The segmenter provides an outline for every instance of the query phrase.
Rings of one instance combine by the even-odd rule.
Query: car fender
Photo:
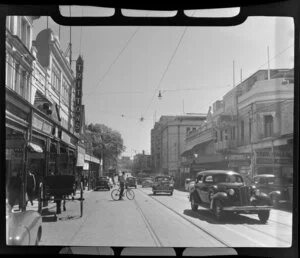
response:
[[[272,198],[274,196],[280,196],[281,194],[282,193],[278,190],[274,191],[273,191],[269,193],[269,197]]]
[[[266,204],[266,205],[270,204],[270,198],[268,194],[261,192],[256,192],[255,195],[256,200],[261,204]]]
[[[215,200],[224,200],[228,198],[228,194],[224,192],[218,192],[214,194],[211,201],[210,205],[210,209],[213,209],[213,205]]]

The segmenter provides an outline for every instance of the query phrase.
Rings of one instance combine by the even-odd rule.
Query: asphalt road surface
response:
[[[68,209],[55,217],[55,208],[50,208],[48,214],[43,215],[43,235],[40,245],[71,246],[116,246],[149,247],[290,247],[292,242],[292,212],[272,209],[268,224],[262,224],[259,220],[257,215],[239,215],[231,216],[220,222],[216,221],[213,215],[207,209],[199,207],[198,211],[192,211],[188,199],[188,193],[175,190],[172,196],[160,194],[153,197],[151,188],[134,188],[135,200],[129,200],[125,197],[123,201],[113,201],[109,191],[92,191],[84,193],[84,203],[83,216],[80,218],[80,201],[67,201],[66,205]]]

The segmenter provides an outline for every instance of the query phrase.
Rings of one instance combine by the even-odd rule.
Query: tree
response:
[[[121,134],[117,131],[110,128],[103,124],[92,124],[92,123],[87,126],[85,131],[86,133],[86,138],[91,144],[91,150],[93,155],[97,157],[103,161],[103,169],[105,170],[111,165],[116,164],[118,156],[125,150],[125,146],[123,144],[123,140]]]

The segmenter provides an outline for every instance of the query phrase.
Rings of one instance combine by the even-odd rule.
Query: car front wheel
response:
[[[268,221],[270,214],[270,210],[266,210],[268,211],[260,211],[258,214],[258,216],[260,220],[262,223],[266,223]]]
[[[191,196],[191,208],[193,211],[197,211],[198,207],[197,203],[196,205],[194,199],[194,198],[195,197]]]
[[[170,192],[170,196],[174,195],[173,194],[173,192]]]

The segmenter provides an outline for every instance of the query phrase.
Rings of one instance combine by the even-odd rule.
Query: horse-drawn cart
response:
[[[66,211],[65,202],[67,200],[76,200],[80,201],[80,217],[82,217],[83,211],[83,182],[80,183],[80,197],[78,198],[75,197],[76,191],[75,176],[71,175],[54,175],[50,176],[46,176],[43,183],[41,182],[39,187],[38,202],[38,209],[39,213],[42,213],[42,206],[45,201],[57,201],[57,210],[60,214],[61,205],[62,200],[63,202],[63,210]]]

